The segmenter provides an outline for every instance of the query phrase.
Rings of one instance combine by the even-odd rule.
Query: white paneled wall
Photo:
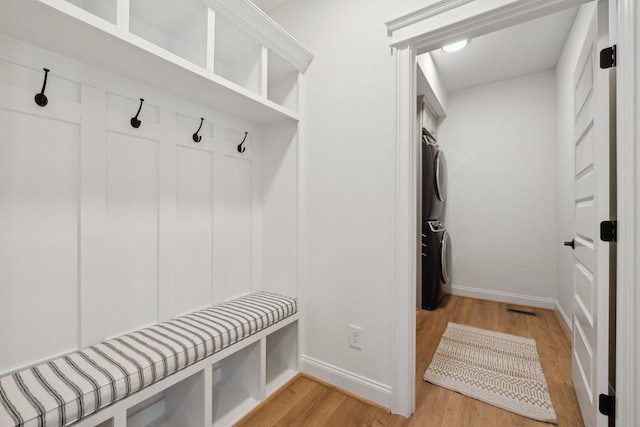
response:
[[[225,261],[224,293],[223,298],[228,299],[250,291],[252,286],[252,278],[251,269],[253,252],[252,247],[252,214],[251,209],[253,196],[252,191],[252,162],[233,155],[225,155],[225,190],[224,194],[225,206],[225,213],[224,218],[225,222],[224,233],[225,249],[224,253]]]
[[[177,145],[176,153],[176,282],[181,286],[174,288],[174,303],[176,313],[185,313],[204,306],[213,299],[213,205],[213,155],[212,151]]]
[[[263,128],[106,73],[2,36],[0,45],[0,247],[0,374],[5,372],[261,288],[296,295],[297,123],[271,125]],[[42,109],[32,101],[42,84],[44,66],[52,69],[46,92],[50,103]],[[263,253],[276,264],[268,268],[269,286],[262,286]],[[140,97],[146,98],[139,117],[143,124],[137,130],[128,123],[138,109]],[[263,144],[274,144],[266,174],[262,169]],[[191,139],[204,116],[200,144]],[[263,246],[263,226],[270,229],[266,236],[272,247]],[[244,154],[236,149],[248,131]],[[263,198],[269,211],[262,217]]]
[[[0,371],[16,366],[28,358],[32,360],[43,354],[60,353],[74,347],[77,340],[78,311],[75,307],[79,297],[78,278],[79,173],[80,143],[80,111],[77,105],[59,99],[59,104],[51,107],[46,116],[36,114],[32,93],[21,88],[8,86],[4,82],[0,84],[0,199],[0,335],[2,344]],[[10,74],[3,74],[3,82],[18,74],[36,81],[37,73],[32,70],[3,62],[0,66],[4,70],[10,69]]]

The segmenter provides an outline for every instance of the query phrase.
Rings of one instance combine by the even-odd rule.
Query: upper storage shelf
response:
[[[251,122],[262,124],[285,120],[298,120],[297,105],[297,75],[305,71],[313,57],[309,52],[251,2],[246,0],[4,0],[0,5],[0,32],[12,37],[132,80],[138,81]],[[273,79],[274,68],[281,78]]]

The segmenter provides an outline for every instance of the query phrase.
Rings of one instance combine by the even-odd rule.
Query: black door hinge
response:
[[[605,242],[617,242],[617,221],[613,221],[605,221],[601,222],[600,227],[600,239]]]
[[[600,51],[600,69],[606,69],[611,68],[616,66],[617,62],[617,58],[616,54],[617,48],[617,44],[612,46],[604,49]]]
[[[609,395],[601,394],[599,395],[598,406],[599,412],[604,415],[609,417],[613,417],[615,413],[615,397]]]

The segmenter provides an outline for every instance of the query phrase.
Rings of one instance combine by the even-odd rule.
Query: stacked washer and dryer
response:
[[[440,149],[435,139],[427,130],[422,128],[422,213],[421,262],[422,270],[421,309],[435,310],[439,305],[444,295],[443,286],[450,282],[451,262],[451,242],[443,221],[444,208],[447,194],[447,171],[445,153]]]

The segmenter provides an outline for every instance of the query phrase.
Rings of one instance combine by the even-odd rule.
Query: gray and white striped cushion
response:
[[[295,299],[265,292],[257,292],[116,338],[5,377],[0,378],[0,427],[11,426],[36,426],[40,427],[67,426],[155,382],[269,326],[297,312],[297,303]]]

